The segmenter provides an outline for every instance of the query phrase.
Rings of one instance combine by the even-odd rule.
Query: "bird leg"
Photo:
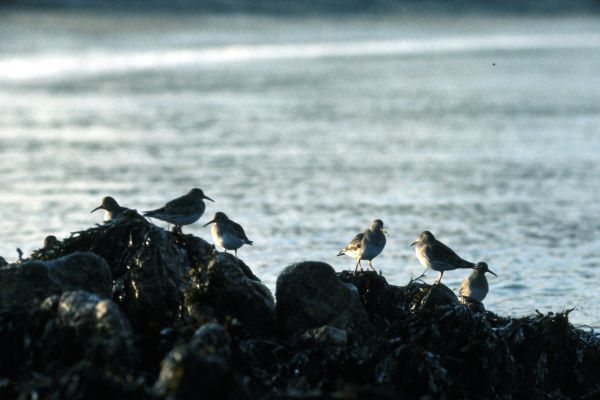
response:
[[[360,259],[359,259],[356,264],[354,273],[356,276],[358,269],[358,268],[360,264]],[[362,271],[362,267],[361,265],[361,269]]]
[[[441,271],[440,274],[439,278],[437,280],[434,284],[437,285],[441,283],[441,280],[444,273],[444,271]]]
[[[236,258],[237,256],[237,249],[235,249],[234,251]]]
[[[371,260],[369,260],[368,263],[369,263],[369,267],[371,268],[376,272],[377,272],[375,268],[373,266]]]

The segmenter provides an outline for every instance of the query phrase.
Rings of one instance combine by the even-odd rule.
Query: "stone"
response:
[[[153,386],[157,395],[169,399],[225,399],[246,398],[241,383],[237,381],[233,373],[231,343],[231,339],[224,327],[218,324],[208,323],[199,328],[188,342],[176,346],[163,361],[159,377]]]
[[[339,280],[333,268],[327,264],[319,262],[306,261],[289,266],[280,273],[276,285],[277,315],[279,327],[284,333],[289,334],[324,325],[328,325],[351,332],[357,332],[369,328],[368,317],[360,301],[357,288],[350,284],[345,284]]]
[[[268,288],[253,276],[247,273],[245,264],[231,254],[223,253],[216,253],[206,267],[202,266],[197,269],[193,278],[194,282],[191,287],[186,293],[186,309],[190,315],[207,313],[221,320],[233,318],[241,322],[245,327],[254,331],[268,332],[273,330],[275,325],[275,303],[272,295]],[[202,308],[202,312],[197,311]]]
[[[57,295],[65,291],[82,290],[97,294],[102,297],[112,297],[112,278],[110,269],[104,259],[90,252],[75,252],[75,253],[50,261],[28,261],[18,264],[11,265],[0,269],[0,303],[9,306],[21,306],[38,304],[48,296]]]

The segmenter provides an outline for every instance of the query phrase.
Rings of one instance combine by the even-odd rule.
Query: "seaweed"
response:
[[[301,262],[285,269],[276,294],[277,301],[246,264],[233,255],[216,252],[213,246],[196,236],[164,231],[132,211],[123,218],[74,233],[64,240],[47,240],[46,245],[21,263],[0,267],[0,291],[16,268],[26,268],[30,260],[49,268],[84,250],[102,256],[112,273],[112,295],[110,299],[72,287],[34,287],[40,279],[29,281],[36,294],[48,292],[46,300],[24,304],[0,303],[0,398],[102,398],[355,399],[438,398],[442,399],[597,398],[600,393],[600,339],[596,333],[573,326],[568,319],[572,310],[514,318],[499,316],[477,304],[462,304],[445,285],[429,285],[414,280],[403,286],[390,285],[383,276],[371,271],[333,273],[326,263]],[[296,310],[308,316],[290,325],[289,310]],[[329,285],[336,290],[321,287],[313,292],[315,285]],[[87,274],[89,265],[78,273]]]

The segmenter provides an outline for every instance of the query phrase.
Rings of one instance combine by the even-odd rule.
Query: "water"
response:
[[[39,247],[48,233],[62,237],[100,222],[103,215],[89,213],[107,193],[126,206],[142,210],[155,208],[197,186],[215,199],[200,222],[183,229],[211,241],[208,228],[201,227],[217,209],[244,225],[255,246],[242,248],[239,254],[272,290],[279,270],[299,260],[323,260],[339,271],[353,266],[353,260],[334,254],[375,218],[381,218],[391,234],[384,252],[374,262],[391,284],[403,284],[423,271],[409,245],[422,229],[429,229],[466,259],[487,261],[499,278],[490,277],[490,292],[485,302],[492,311],[513,316],[576,307],[571,320],[600,328],[600,302],[596,285],[600,277],[600,164],[600,18],[589,16],[548,17],[426,16],[267,17],[160,14],[10,11],[5,8],[0,15],[0,130],[1,184],[0,255],[14,261],[18,246],[27,254]],[[446,272],[444,282],[457,289],[467,271]],[[428,272],[426,280],[432,282],[438,273]]]

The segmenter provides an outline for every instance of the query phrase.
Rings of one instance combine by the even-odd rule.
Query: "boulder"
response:
[[[204,318],[205,316],[214,317],[222,321],[232,317],[242,323],[245,327],[254,331],[268,332],[273,330],[275,323],[275,303],[270,290],[248,271],[248,267],[231,254],[223,253],[215,253],[206,266],[198,266],[193,275],[193,283],[186,292],[185,306],[189,314],[196,319]]]
[[[163,361],[159,377],[155,383],[154,388],[157,395],[169,399],[235,399],[248,397],[243,390],[243,386],[233,375],[231,339],[224,327],[218,324],[210,323],[202,326],[196,331],[188,342],[176,346]]]
[[[369,328],[368,316],[361,303],[356,287],[350,284],[345,284],[339,280],[333,268],[326,263],[306,261],[289,266],[280,273],[276,284],[277,316],[279,328],[286,334],[294,333],[324,325],[328,325],[351,332],[359,332]]]
[[[47,299],[41,305],[43,309],[54,310],[55,314],[52,330],[61,331],[67,331],[74,340],[69,350],[77,348],[81,351],[77,358],[89,360],[95,364],[117,366],[127,370],[131,368],[135,360],[136,353],[134,349],[132,329],[128,320],[116,304],[112,301],[84,291],[64,292],[60,297],[54,296]],[[53,334],[47,325],[45,337],[50,339]]]
[[[76,252],[67,256],[50,261],[29,261],[13,265],[0,269],[0,303],[6,306],[21,306],[38,304],[48,296],[57,295],[65,291],[78,290],[84,290],[98,295],[102,297],[112,297],[112,278],[110,269],[104,259],[90,252]]]

